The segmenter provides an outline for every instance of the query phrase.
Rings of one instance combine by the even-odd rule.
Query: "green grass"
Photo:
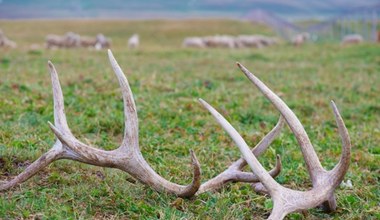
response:
[[[180,48],[184,36],[223,34],[248,34],[255,33],[270,34],[271,30],[244,22],[220,20],[190,21],[0,21],[0,26],[8,36],[20,45],[16,50],[0,50],[0,178],[4,180],[21,172],[27,165],[49,149],[55,138],[46,123],[53,120],[51,87],[46,60],[52,60],[58,70],[64,95],[68,122],[74,134],[81,140],[105,149],[115,149],[122,139],[123,127],[122,101],[116,78],[112,71],[105,51],[71,50],[30,50],[29,45],[33,43],[43,44],[44,36],[49,33],[62,34],[68,30],[91,36],[100,31],[112,38],[114,55],[128,77],[136,102],[140,125],[140,147],[145,158],[160,175],[177,183],[186,184],[191,181],[189,148],[195,151],[201,164],[204,181],[218,174],[240,156],[238,149],[210,115],[197,103],[197,98],[203,98],[219,110],[235,127],[250,145],[254,146],[276,124],[279,114],[235,66],[236,60],[245,65],[284,99],[299,117],[311,139],[324,167],[331,169],[339,160],[341,143],[328,101],[335,100],[348,128],[353,143],[351,165],[345,178],[353,181],[354,189],[337,188],[336,192],[338,203],[338,211],[329,215],[317,209],[311,209],[307,217],[297,213],[289,215],[288,219],[380,219],[379,159],[380,151],[380,45],[368,44],[343,47],[337,44],[309,44],[297,49],[285,44],[269,48],[232,50],[226,49],[195,50]],[[191,199],[179,199],[172,195],[157,192],[135,181],[127,174],[117,170],[103,168],[62,160],[54,163],[20,186],[0,194],[0,218],[6,219],[39,217],[51,219],[127,218],[132,219],[258,219],[267,217],[272,209],[270,197],[255,194],[247,184],[237,183],[228,185],[219,192],[204,194]],[[275,180],[294,189],[307,190],[311,185],[297,141],[287,127],[281,135],[259,159],[268,170],[273,167],[277,152],[282,157],[283,171]],[[141,48],[132,52],[126,48],[128,37],[135,32],[141,35]]]

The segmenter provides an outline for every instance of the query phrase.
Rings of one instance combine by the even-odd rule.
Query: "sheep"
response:
[[[64,46],[64,37],[62,36],[57,35],[53,34],[50,34],[45,37],[45,46],[47,49],[51,49],[60,48]]]
[[[209,47],[214,47],[231,48],[235,48],[235,38],[231,36],[227,35],[215,35],[217,36],[212,36],[204,37],[203,40],[206,46]]]
[[[274,45],[278,43],[278,40],[276,38],[272,37],[265,36],[261,35],[256,35],[256,36],[259,40],[263,46],[270,46]]]
[[[97,39],[92,37],[84,36],[83,35],[80,39],[80,46],[86,48],[91,47],[95,47],[97,43]]]
[[[237,35],[235,42],[235,46],[238,48],[251,47],[260,48],[273,45],[277,43],[277,40],[274,38],[261,35],[239,35],[238,37]]]
[[[80,45],[81,40],[79,35],[72,32],[68,32],[63,36],[56,35],[54,34],[50,34],[46,36],[45,40],[45,44],[46,48],[50,49],[61,48],[70,48],[79,47]]]
[[[67,32],[65,35],[63,40],[64,40],[63,46],[67,48],[73,48],[80,47],[81,42],[80,35],[72,32]]]
[[[103,34],[97,34],[96,38],[84,36],[81,37],[80,35],[72,32],[67,32],[64,36],[54,35],[55,34],[50,34],[46,36],[46,48],[50,49],[59,48],[76,48],[80,47],[89,48],[101,49],[110,47],[110,40],[106,38]]]
[[[110,48],[111,44],[110,40],[106,38],[103,34],[99,33],[101,34],[97,34],[96,38],[96,42],[97,42],[95,46],[95,49],[98,50],[105,48]]]
[[[241,48],[247,47],[251,47],[260,48],[264,46],[260,39],[260,38],[255,35],[239,35],[236,39],[235,43],[236,47]]]
[[[139,36],[138,34],[134,34],[129,38],[128,43],[128,48],[133,49],[133,48],[137,48],[139,45]]]
[[[294,36],[292,40],[292,44],[295,46],[300,46],[304,44],[310,37],[310,34],[306,32],[305,33],[301,33],[296,35],[297,36]]]
[[[343,38],[341,43],[344,45],[351,44],[358,44],[363,42],[363,37],[361,35],[357,34],[350,34],[352,35],[347,35]]]
[[[201,48],[205,48],[206,47],[205,43],[201,37],[188,37],[184,39],[182,46],[185,47]]]
[[[138,34],[134,34],[129,38],[128,43],[128,48],[133,49],[138,47],[139,45],[139,36]]]
[[[1,47],[8,48],[16,48],[17,46],[17,44],[13,41],[9,40],[5,35],[1,29],[0,30],[0,49]]]
[[[223,48],[240,48],[251,47],[260,48],[265,46],[269,46],[273,45],[277,43],[277,39],[270,37],[259,35],[240,35],[236,37],[227,35],[214,35],[216,36],[196,37],[189,37],[185,38],[182,44],[183,47],[204,48],[214,48],[218,47]]]

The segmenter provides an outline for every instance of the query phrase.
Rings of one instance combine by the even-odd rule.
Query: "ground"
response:
[[[160,175],[176,183],[185,184],[191,182],[190,149],[194,150],[201,164],[203,182],[227,168],[229,164],[240,157],[238,149],[210,115],[198,102],[196,98],[203,98],[221,112],[235,127],[250,145],[254,146],[276,123],[279,113],[244,76],[234,64],[239,60],[285,100],[302,122],[324,167],[330,169],[338,162],[341,150],[341,144],[329,102],[335,101],[348,128],[352,142],[351,166],[345,178],[353,183],[353,189],[339,187],[336,191],[338,210],[328,215],[316,208],[303,215],[297,213],[289,215],[287,219],[379,219],[380,191],[379,187],[380,127],[380,45],[365,43],[361,45],[342,46],[337,43],[316,44],[310,43],[296,49],[285,42],[269,48],[255,49],[181,49],[183,37],[219,34],[250,34],[257,33],[273,35],[271,30],[259,25],[246,22],[221,20],[165,21],[36,21],[0,21],[0,26],[10,39],[18,43],[18,49],[0,51],[0,179],[4,180],[16,175],[51,147],[54,137],[46,121],[53,121],[52,95],[46,61],[51,60],[57,68],[62,85],[68,122],[74,134],[82,141],[106,149],[115,149],[122,139],[123,127],[122,100],[117,81],[108,62],[106,51],[92,51],[84,49],[48,50],[43,49],[44,38],[48,33],[63,34],[68,31],[91,36],[101,32],[112,39],[112,51],[129,79],[138,110],[141,151],[148,162]],[[54,163],[23,184],[0,194],[0,218],[94,219],[260,219],[268,216],[272,207],[270,197],[253,193],[249,185],[240,183],[229,184],[219,192],[211,192],[189,199],[179,199],[172,195],[157,192],[137,182],[127,174],[114,169],[103,168],[62,160]],[[283,170],[276,180],[284,186],[306,191],[311,185],[299,147],[289,128],[285,127],[282,133],[260,159],[266,169],[273,168],[276,153],[282,156]],[[134,32],[140,35],[141,47],[136,50],[127,50],[127,40]],[[41,48],[30,50],[30,44],[39,44]]]

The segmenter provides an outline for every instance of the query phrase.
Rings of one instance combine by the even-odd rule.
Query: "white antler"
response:
[[[330,172],[323,169],[307,135],[302,125],[294,114],[285,103],[264,84],[244,67],[238,63],[239,67],[254,84],[275,106],[280,112],[287,122],[289,126],[295,135],[301,147],[304,158],[313,183],[313,188],[305,192],[298,191],[286,188],[278,184],[267,172],[252,153],[243,139],[238,133],[217,111],[204,101],[200,100],[204,107],[209,110],[217,121],[226,131],[231,137],[240,150],[243,156],[260,181],[266,188],[273,200],[274,204],[273,210],[269,218],[275,220],[282,219],[289,213],[297,211],[304,210],[315,207],[322,204],[329,210],[335,210],[336,206],[334,191],[343,179],[348,169],[350,161],[350,141],[348,132],[334,102],[331,103],[336,120],[343,145],[341,158],[338,164]]]
[[[114,71],[119,81],[123,97],[124,104],[125,126],[125,131],[123,141],[120,147],[111,151],[106,151],[86,145],[75,138],[68,127],[64,110],[64,105],[62,92],[57,73],[52,63],[49,61],[49,68],[51,76],[53,90],[54,104],[54,124],[48,123],[58,139],[52,148],[29,166],[21,173],[10,181],[0,184],[0,191],[9,189],[25,181],[52,162],[59,159],[69,159],[98,166],[116,168],[125,171],[143,183],[150,186],[156,190],[171,193],[181,197],[191,197],[196,193],[200,186],[201,171],[199,163],[194,153],[190,150],[192,163],[194,168],[193,175],[193,180],[191,184],[187,186],[179,185],[166,180],[155,172],[144,159],[139,149],[138,132],[138,121],[136,109],[132,93],[126,78],[110,50],[108,50],[108,56]]]

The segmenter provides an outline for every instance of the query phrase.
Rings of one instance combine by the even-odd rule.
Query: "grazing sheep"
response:
[[[259,35],[240,35],[236,37],[227,35],[214,35],[216,36],[194,37],[189,37],[185,38],[182,44],[183,47],[204,48],[218,48],[216,47],[223,48],[260,48],[266,46],[270,46],[278,43],[276,38]]]
[[[94,47],[95,47],[95,46],[97,43],[97,39],[93,37],[83,36],[80,39],[80,46],[85,48]]]
[[[202,38],[200,37],[188,37],[184,39],[182,46],[184,47],[201,48],[205,48],[206,46]]]
[[[239,35],[236,40],[236,44],[240,46],[241,47],[251,47],[260,48],[270,46],[276,44],[277,44],[277,39],[273,38],[274,37],[269,37],[261,35]]]
[[[358,44],[363,42],[363,37],[361,35],[357,34],[350,34],[352,35],[347,35],[343,38],[341,43],[344,45],[351,44]]]
[[[64,41],[63,46],[67,48],[73,48],[80,47],[81,39],[80,35],[72,32],[67,32],[64,37],[63,40]]]
[[[139,44],[139,36],[138,34],[134,34],[129,38],[128,43],[128,48],[132,49],[137,48],[138,48]]]
[[[292,40],[292,44],[295,46],[300,46],[307,42],[306,41],[310,39],[310,34],[305,32],[306,33],[302,33],[295,35],[297,36],[294,36]]]
[[[278,39],[274,38],[275,37],[271,37],[260,35],[256,35],[256,36],[259,40],[263,46],[270,46],[274,45],[278,43]]]
[[[9,40],[5,35],[1,29],[0,30],[0,49],[1,47],[8,48],[16,48],[17,46],[17,44],[13,41]]]
[[[45,45],[47,49],[51,49],[60,48],[64,46],[64,37],[62,36],[51,34],[50,34],[46,36],[45,41]]]
[[[0,47],[9,48],[16,48],[17,46],[17,44],[15,42],[8,39],[0,39]]]
[[[260,38],[255,35],[239,35],[236,39],[235,43],[237,48],[249,48],[253,47],[256,48],[260,48],[264,46],[260,39]]]
[[[204,37],[203,40],[206,46],[214,48],[214,47],[229,48],[235,48],[235,38],[231,36],[227,35],[215,35],[217,36],[212,36]]]
[[[80,45],[81,40],[79,35],[72,32],[69,32],[62,36],[51,34],[47,35],[45,39],[45,44],[46,48],[50,49],[63,48],[72,48],[79,47]]]
[[[103,34],[99,33],[101,34],[97,34],[96,38],[96,42],[97,42],[95,46],[95,49],[99,50],[100,49],[110,48],[111,44],[110,40],[106,38]]]
[[[82,36],[82,37],[78,34],[71,32],[67,32],[64,36],[54,35],[55,34],[50,34],[46,36],[46,48],[50,49],[61,48],[77,48],[81,47],[86,48],[94,48],[98,49],[109,48],[111,43],[110,44],[110,40],[106,38],[103,34],[99,34],[95,37],[97,38],[92,37]]]

